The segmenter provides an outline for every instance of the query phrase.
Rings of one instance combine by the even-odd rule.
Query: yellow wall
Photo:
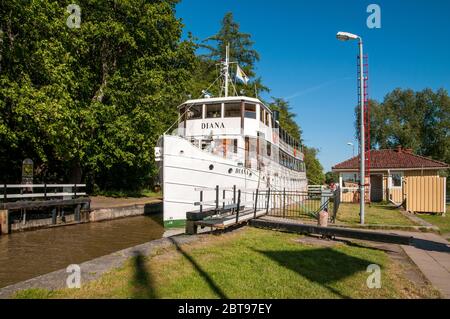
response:
[[[405,179],[406,210],[412,212],[440,213],[444,214],[446,209],[445,200],[445,196],[446,178],[437,176],[410,176]]]
[[[402,187],[394,187],[389,189],[388,186],[389,186],[388,171],[381,171],[373,172],[373,174],[383,174],[383,201],[391,200],[396,203],[401,204],[406,196],[406,189]],[[423,179],[424,183],[426,183],[428,177],[433,178],[438,178],[438,170],[414,170],[412,171],[403,171],[405,181],[412,177],[416,177],[418,181],[419,180]],[[343,188],[341,198],[342,202],[359,202],[359,193],[358,189],[353,188],[347,189]],[[439,192],[438,195],[429,196],[425,202],[430,202],[433,197],[433,204],[429,207],[437,207],[435,202],[441,202],[442,195],[444,196],[444,189],[437,189],[433,188],[432,193]],[[418,192],[410,193],[410,198],[416,198],[421,191],[416,191]],[[398,170],[392,169],[391,172],[398,172]],[[415,208],[419,206],[410,206]],[[421,205],[422,209],[424,209]],[[443,198],[442,201],[443,204]]]

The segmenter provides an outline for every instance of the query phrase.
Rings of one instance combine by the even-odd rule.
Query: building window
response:
[[[256,119],[256,105],[254,104],[245,103],[245,118]]]
[[[344,187],[357,188],[359,183],[359,180],[360,178],[358,173],[342,173],[343,188]]]
[[[392,183],[392,187],[402,187],[402,181],[403,173],[401,172],[392,172],[391,177]]]
[[[270,113],[266,111],[265,114],[265,124],[268,126],[270,126]]]
[[[207,104],[206,107],[206,118],[220,118],[221,116],[221,104]]]
[[[237,117],[241,117],[241,104],[239,103],[226,103],[224,107],[225,108],[225,112],[224,117],[226,118]]]
[[[203,105],[193,105],[193,106],[189,108],[186,114],[186,116],[188,120],[195,119],[202,119],[203,107]]]

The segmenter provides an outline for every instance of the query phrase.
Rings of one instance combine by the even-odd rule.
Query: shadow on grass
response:
[[[135,252],[135,256],[133,259],[133,267],[134,271],[133,278],[131,282],[132,290],[132,299],[153,299],[157,298],[152,277],[147,268],[145,262],[145,257],[139,252]]]
[[[182,249],[179,244],[174,238],[171,237],[169,238],[176,248],[178,252],[180,252],[191,264],[203,279],[219,298],[224,299],[228,299],[228,298],[224,292],[214,281],[205,270],[203,270],[199,264],[195,261],[195,259]]]
[[[326,288],[331,292],[342,298],[351,298],[331,286],[332,283],[338,282],[361,271],[365,272],[368,265],[373,264],[372,261],[350,256],[330,248],[315,249],[288,251],[266,251],[254,250],[273,260],[282,266],[297,273],[301,276],[309,280],[317,283]]]

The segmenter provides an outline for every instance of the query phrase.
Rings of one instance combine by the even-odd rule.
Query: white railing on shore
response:
[[[78,191],[86,188],[86,184],[4,184],[3,187],[0,186],[3,190],[2,194],[0,196],[0,200],[17,199],[45,198],[66,197],[86,196],[87,195],[85,191]],[[30,191],[34,189],[44,189],[44,193],[34,193]],[[20,189],[20,193],[17,192],[13,193],[8,193],[9,188],[15,190]],[[70,191],[63,190],[65,188],[70,188]],[[58,188],[63,188],[62,191],[57,191]]]

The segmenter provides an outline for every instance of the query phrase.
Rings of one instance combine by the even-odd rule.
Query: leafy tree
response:
[[[213,61],[214,64],[225,59],[226,51],[226,46],[230,45],[230,60],[238,63],[243,70],[250,78],[255,76],[255,65],[260,59],[259,53],[253,48],[254,43],[251,38],[251,34],[240,32],[240,25],[234,21],[233,14],[230,12],[223,17],[221,28],[218,33],[204,40],[198,47],[206,49],[207,53],[200,58],[204,61]],[[246,96],[255,96],[255,88],[258,95],[264,91],[268,92],[270,90],[262,84],[261,78],[255,78],[246,85],[238,82],[235,83],[237,93],[244,92]]]
[[[323,167],[317,157],[319,150],[315,148],[308,147],[304,146],[304,153],[305,157],[304,160],[306,167],[306,173],[309,185],[322,185],[325,181],[325,177],[323,171]]]
[[[50,179],[54,175],[66,180],[71,177],[73,181],[87,180],[104,188],[138,188],[150,182],[156,171],[152,150],[158,137],[176,118],[176,106],[184,99],[195,60],[194,47],[191,41],[181,41],[182,23],[175,17],[174,10],[177,0],[158,0],[150,1],[132,0],[124,2],[117,1],[81,0],[77,2],[81,9],[81,28],[68,28],[66,21],[70,13],[65,10],[71,1],[34,0],[30,1],[2,0],[0,8],[0,66],[0,173],[5,181],[16,180],[20,174],[20,161],[26,157],[32,158],[37,166],[38,179]]]
[[[339,181],[339,175],[338,173],[329,171],[325,175],[325,183],[329,185],[332,183],[338,183]]]
[[[383,103],[379,103],[375,101],[371,101],[371,143],[373,148],[394,148],[399,145],[407,148],[411,148],[417,154],[431,157],[435,159],[450,163],[450,99],[447,92],[443,89],[438,90],[434,93],[431,89],[427,89],[417,92],[410,90],[397,89],[385,96]],[[359,136],[359,120],[356,120],[357,136]],[[360,111],[356,110],[357,117]]]

